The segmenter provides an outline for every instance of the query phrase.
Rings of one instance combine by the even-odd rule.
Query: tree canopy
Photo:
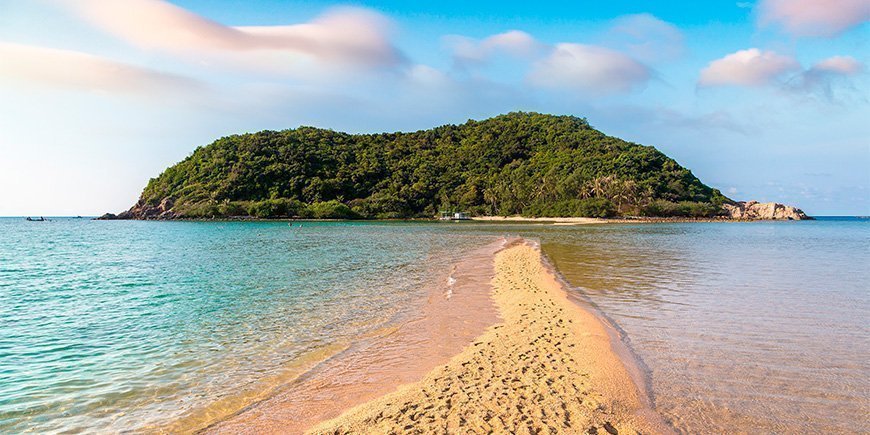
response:
[[[190,156],[149,181],[135,209],[159,209],[164,217],[222,217],[227,216],[337,218],[390,218],[433,217],[440,210],[463,211],[476,215],[581,216],[651,215],[656,216],[710,216],[719,213],[723,201],[728,201],[719,191],[706,186],[687,169],[654,148],[608,136],[590,126],[584,118],[518,112],[487,119],[408,133],[351,134],[310,127],[228,136],[195,150]]]

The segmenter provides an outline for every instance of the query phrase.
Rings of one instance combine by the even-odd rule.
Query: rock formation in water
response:
[[[761,203],[754,201],[738,202],[731,204],[723,204],[723,208],[729,218],[739,220],[809,220],[814,219],[807,215],[801,210],[795,207],[773,202]]]

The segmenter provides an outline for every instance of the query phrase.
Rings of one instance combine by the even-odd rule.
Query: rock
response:
[[[174,198],[164,198],[158,205],[154,206],[147,204],[141,199],[132,207],[128,210],[117,214],[108,213],[96,219],[103,220],[115,220],[144,219],[174,219],[178,217],[175,212],[171,210],[174,204]]]
[[[126,210],[128,211],[121,212],[117,217],[117,219],[133,219],[134,217],[130,210]]]
[[[744,220],[812,220],[813,218],[808,216],[801,210],[795,207],[773,202],[764,203],[760,203],[756,201],[750,201],[746,202],[738,202],[731,204],[724,204],[723,208],[731,219]]]

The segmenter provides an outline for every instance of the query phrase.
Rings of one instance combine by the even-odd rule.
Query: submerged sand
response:
[[[498,313],[490,295],[491,283],[495,274],[493,256],[512,240],[498,239],[487,245],[465,252],[463,258],[448,271],[439,271],[423,290],[428,296],[421,306],[399,322],[355,341],[344,351],[321,362],[291,382],[273,386],[271,394],[240,409],[207,409],[204,416],[191,421],[181,421],[165,429],[164,433],[252,434],[299,433],[319,422],[337,417],[345,410],[395,391],[398,386],[418,381],[431,371],[447,362],[499,320]],[[204,419],[207,423],[202,430]]]
[[[470,345],[443,365],[431,370],[421,381],[405,385],[385,396],[355,407],[310,429],[311,433],[663,433],[671,432],[652,412],[614,349],[606,327],[592,314],[570,301],[558,280],[545,266],[538,248],[520,243],[496,254],[492,296],[503,321],[490,327]]]

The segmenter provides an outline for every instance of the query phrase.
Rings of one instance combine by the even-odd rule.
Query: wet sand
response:
[[[348,349],[326,360],[288,384],[273,386],[270,396],[204,428],[183,424],[167,428],[166,433],[228,433],[233,434],[300,433],[318,422],[339,416],[342,411],[393,392],[398,386],[418,381],[427,373],[448,361],[499,320],[498,313],[490,295],[494,273],[493,255],[513,241],[500,238],[490,244],[467,254],[464,259],[433,281],[427,290],[428,298],[409,318],[353,343]]]
[[[312,433],[670,433],[669,429],[648,406],[625,366],[612,347],[611,337],[602,321],[569,300],[561,284],[545,266],[538,248],[525,244],[517,244],[496,254],[492,297],[502,319],[445,364],[429,372],[420,381],[404,385],[390,394],[353,408],[334,419],[323,422],[310,429]]]

